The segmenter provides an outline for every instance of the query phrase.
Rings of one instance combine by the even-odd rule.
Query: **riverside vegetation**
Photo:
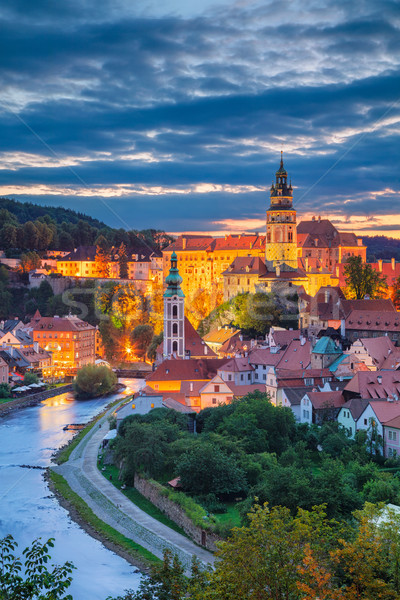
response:
[[[196,417],[198,435],[189,434],[187,426],[187,417],[165,408],[156,409],[143,416],[130,416],[124,420],[112,445],[115,463],[120,469],[120,478],[126,485],[133,486],[135,473],[157,481],[160,486],[176,477],[180,478],[181,492],[164,489],[164,493],[179,503],[196,524],[214,529],[218,534],[227,535],[232,526],[248,523],[248,514],[257,498],[260,503],[268,502],[270,506],[284,506],[294,515],[298,509],[312,510],[312,506],[324,504],[328,518],[350,519],[353,511],[360,510],[365,502],[389,502],[400,505],[400,488],[399,465],[397,461],[385,461],[381,455],[381,440],[371,432],[358,432],[355,441],[349,438],[345,429],[335,422],[327,422],[321,427],[297,424],[291,409],[273,406],[266,394],[255,392],[230,404],[203,410]],[[221,518],[228,510],[234,519]]]

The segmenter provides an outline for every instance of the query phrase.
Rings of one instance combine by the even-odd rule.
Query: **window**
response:
[[[178,342],[176,341],[174,341],[172,345],[172,350],[173,352],[177,352],[178,350]]]
[[[216,398],[212,398],[212,404],[216,405],[215,404],[217,403],[217,399]]]
[[[218,385],[214,385],[214,392],[216,393],[220,391],[220,386]]]
[[[367,425],[367,420],[368,419],[364,418],[364,425]]]
[[[172,315],[173,317],[177,317],[178,315],[178,309],[177,305],[173,305],[172,310]]]
[[[314,383],[314,379],[312,378],[306,378],[305,381],[305,385],[313,385]]]
[[[132,404],[132,409],[135,410],[136,406],[135,404]]]
[[[177,335],[178,333],[178,327],[177,323],[173,323],[172,331],[173,335]]]
[[[266,381],[266,374],[263,374],[263,381]]]
[[[389,440],[391,440],[395,441],[397,436],[395,431],[389,431]]]
[[[244,376],[245,375],[241,374],[240,379],[242,382],[244,380]]]

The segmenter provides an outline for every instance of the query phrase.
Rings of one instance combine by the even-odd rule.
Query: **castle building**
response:
[[[270,197],[271,203],[269,208],[266,213],[266,241],[265,258],[267,266],[274,267],[284,265],[297,269],[297,243],[296,220],[296,211],[293,207],[292,202],[292,185],[287,183],[287,173],[283,164],[283,155],[281,151],[281,157],[280,166],[276,174],[276,183],[271,186]]]
[[[314,295],[323,286],[337,286],[339,279],[339,266],[350,256],[360,256],[366,262],[366,247],[354,233],[340,232],[328,219],[315,218],[297,223],[297,215],[293,205],[293,189],[283,162],[282,152],[280,164],[275,174],[276,179],[270,189],[270,204],[266,212],[266,235],[254,234],[229,235],[219,238],[200,235],[181,235],[163,251],[163,273],[166,278],[172,251],[178,255],[184,282],[182,288],[187,297],[194,295],[197,290],[207,290],[212,294],[221,294],[226,301],[241,292],[268,291],[303,286],[307,294]]]
[[[185,331],[184,322],[185,318],[184,311],[184,294],[181,288],[181,284],[183,280],[179,273],[177,266],[177,256],[174,251],[171,256],[171,264],[169,274],[165,280],[167,288],[164,294],[164,324],[163,347],[163,355],[165,359],[173,356],[177,358],[185,358]]]

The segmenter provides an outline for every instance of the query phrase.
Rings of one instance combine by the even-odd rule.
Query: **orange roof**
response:
[[[209,380],[216,375],[217,369],[227,362],[226,359],[219,359],[213,358],[211,359],[168,359],[162,362],[153,373],[146,377],[146,381],[192,381]]]
[[[33,330],[35,332],[39,332],[43,330],[56,331],[74,331],[91,330],[95,330],[95,327],[94,327],[88,323],[81,320],[77,317],[72,316],[70,317],[42,317],[38,323],[34,325]]]

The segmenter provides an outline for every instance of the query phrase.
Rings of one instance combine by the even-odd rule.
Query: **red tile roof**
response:
[[[180,381],[184,380],[189,381],[208,380],[215,376],[218,368],[227,362],[226,359],[219,359],[213,358],[211,359],[168,359],[162,362],[153,373],[146,377],[146,381]]]
[[[377,371],[359,371],[356,374],[346,386],[345,391],[356,393],[360,395],[360,397],[365,399],[372,398],[376,399],[381,398],[400,397],[400,371],[391,371],[379,370]]]
[[[381,368],[386,358],[387,358],[395,351],[395,347],[391,339],[387,336],[382,336],[375,338],[362,338],[359,340],[363,345],[365,349],[369,355],[373,360],[374,365],[379,369]]]
[[[369,403],[381,424],[386,424],[391,421],[395,418],[400,416],[400,401],[393,402],[385,401],[372,401]]]
[[[72,331],[95,330],[95,327],[94,327],[88,323],[83,321],[76,317],[70,316],[72,317],[42,317],[38,323],[34,325],[33,330],[35,332],[39,332],[43,330],[54,331]]]
[[[254,371],[254,369],[249,363],[249,358],[233,358],[229,360],[219,369],[220,371],[237,372]]]
[[[185,315],[184,322],[185,344],[185,350],[186,352],[190,351],[190,356],[195,357],[209,357],[213,358],[217,356],[215,352],[209,347],[197,332],[192,325]],[[163,342],[161,342],[157,348],[157,353],[162,355],[163,351]]]
[[[341,307],[345,317],[349,316],[349,315],[353,310],[358,311],[367,311],[392,312],[396,312],[396,309],[391,299],[359,299],[361,300],[352,299],[348,300],[344,299],[341,302]]]
[[[377,310],[373,311],[353,310],[348,316],[345,321],[345,325],[346,329],[351,330],[378,331],[383,331],[400,332],[400,313],[396,312],[382,312]]]
[[[228,269],[223,272],[223,275],[229,276],[230,275],[255,275],[259,276],[264,275],[267,271],[264,261],[258,257],[236,257],[232,264],[230,265]]]
[[[330,391],[326,392],[308,392],[307,394],[315,410],[316,409],[322,409],[332,407],[338,408],[344,406],[345,402],[343,395],[341,391]]]

